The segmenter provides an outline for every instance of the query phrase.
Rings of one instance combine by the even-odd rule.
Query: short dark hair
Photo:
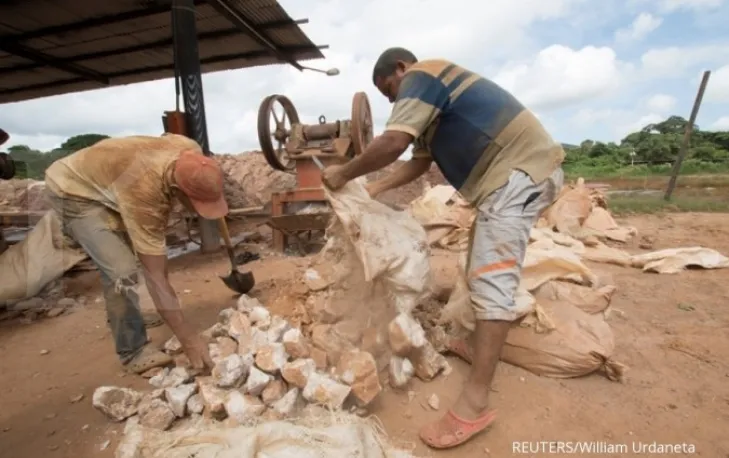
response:
[[[404,48],[398,47],[393,47],[385,50],[380,56],[376,62],[373,71],[373,82],[375,85],[378,78],[386,78],[396,72],[398,62],[401,61],[408,63],[415,63],[418,61],[415,55],[410,51]]]

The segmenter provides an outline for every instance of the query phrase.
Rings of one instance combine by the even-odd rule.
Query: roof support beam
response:
[[[139,19],[160,14],[169,14],[171,7],[171,1],[166,1],[148,7],[116,14],[96,17],[77,22],[48,27],[20,34],[4,36],[0,37],[0,43],[4,44],[7,42],[19,42],[37,38],[74,32],[74,33],[93,28],[102,27],[122,22]],[[205,4],[205,0],[194,0],[195,6]]]
[[[166,38],[158,41],[143,44],[90,53],[74,56],[61,58],[57,58],[58,62],[71,63],[117,56],[132,53],[167,48],[171,47],[174,44],[172,38]],[[239,35],[241,31],[236,27],[224,30],[202,33],[197,36],[200,43],[209,40],[232,37]],[[37,63],[30,63],[4,68],[0,68],[0,75],[9,74],[18,72],[31,70],[42,67],[45,64]],[[263,24],[260,28],[270,29],[308,23],[308,18],[294,21],[279,21]],[[0,41],[0,49],[5,44]]]
[[[27,59],[45,66],[53,67],[81,77],[87,80],[96,81],[104,85],[108,85],[110,81],[108,77],[100,73],[80,65],[68,62],[65,62],[47,54],[34,50],[19,44],[7,43],[0,43],[0,50]]]
[[[254,51],[252,52],[214,56],[206,58],[200,60],[201,65],[207,65],[228,62],[232,60],[243,59],[248,60],[265,58],[270,56],[269,51]],[[66,80],[49,82],[17,87],[9,89],[0,89],[0,95],[10,94],[20,92],[38,90],[73,84],[83,83],[85,78],[74,78]],[[174,71],[174,63],[166,64],[143,68],[137,70],[112,73],[105,75],[112,81],[117,78],[121,78],[165,71]],[[328,49],[329,45],[313,46],[293,46],[281,48],[283,51],[289,53],[298,53]]]
[[[224,0],[206,0],[217,12],[229,20],[233,24],[256,41],[263,47],[267,49],[271,54],[283,62],[287,62],[299,70],[303,70],[303,67],[293,58],[289,55],[285,54],[277,45],[270,41],[260,29],[249,21]]]

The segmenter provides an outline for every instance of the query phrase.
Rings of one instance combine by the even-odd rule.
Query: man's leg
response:
[[[489,197],[479,209],[474,223],[472,244],[466,269],[476,321],[476,325],[470,344],[463,349],[472,360],[472,367],[458,400],[443,419],[421,430],[421,438],[429,445],[436,448],[446,448],[461,444],[491,424],[495,417],[494,412],[487,412],[490,388],[505,340],[512,322],[526,314],[529,310],[517,310],[514,298],[521,279],[521,271],[531,230],[543,210],[552,202],[563,182],[563,171],[559,168],[549,179],[537,186],[529,176],[519,171],[513,172],[508,183]]]
[[[79,243],[100,270],[108,319],[114,340],[117,354],[121,362],[134,371],[138,372],[170,363],[171,359],[163,353],[146,346],[148,340],[144,322],[139,305],[138,284],[140,275],[136,257],[121,235],[111,230],[108,224],[109,212],[105,207],[91,204],[78,204],[74,202],[77,207],[73,213],[73,217],[64,216],[64,231]]]

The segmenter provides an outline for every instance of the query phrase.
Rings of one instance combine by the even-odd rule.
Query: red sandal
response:
[[[464,443],[471,439],[475,435],[485,430],[495,421],[496,415],[496,410],[488,411],[476,420],[466,420],[459,417],[450,410],[441,419],[422,428],[419,435],[422,441],[431,448],[438,449],[445,449],[455,447]]]
[[[446,349],[450,352],[457,356],[469,364],[472,364],[473,359],[472,356],[472,350],[467,340],[450,337],[446,343]]]

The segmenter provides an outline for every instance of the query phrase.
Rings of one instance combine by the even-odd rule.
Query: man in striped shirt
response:
[[[461,444],[489,426],[495,418],[495,412],[489,409],[489,389],[511,323],[531,311],[518,308],[514,298],[519,282],[530,231],[541,213],[555,199],[563,183],[562,162],[565,156],[561,145],[553,140],[532,112],[527,109],[511,94],[490,80],[445,60],[418,61],[409,50],[391,47],[382,54],[374,67],[373,83],[394,105],[384,133],[373,140],[363,154],[343,165],[332,166],[322,171],[323,182],[332,189],[339,189],[348,181],[380,169],[392,163],[412,144],[412,159],[388,176],[367,185],[373,197],[384,191],[407,184],[426,172],[434,160],[445,177],[478,212],[471,230],[466,271],[476,326],[469,342],[453,340],[448,345],[449,350],[471,363],[472,370],[456,403],[442,419],[423,428],[419,437],[432,448],[449,448]]]

